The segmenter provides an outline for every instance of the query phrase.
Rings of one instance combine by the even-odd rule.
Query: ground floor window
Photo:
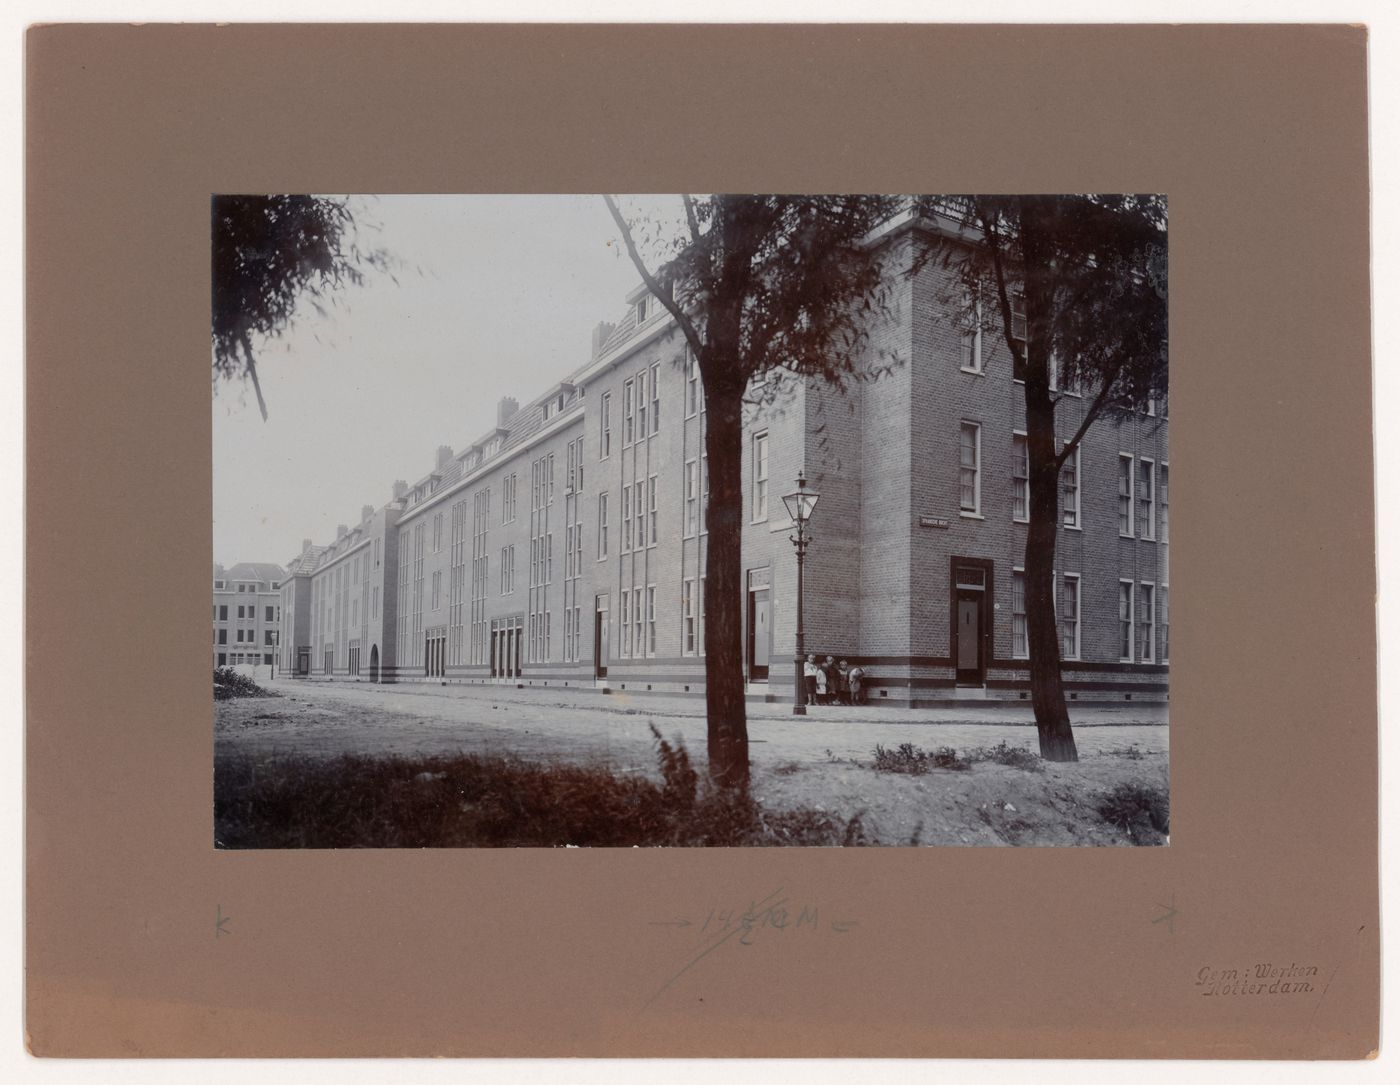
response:
[[[1059,614],[1059,627],[1062,659],[1077,660],[1080,654],[1079,627],[1080,623],[1080,577],[1076,574],[1065,574],[1060,588],[1058,604]]]

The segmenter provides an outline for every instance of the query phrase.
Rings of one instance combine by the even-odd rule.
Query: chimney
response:
[[[441,445],[437,447],[436,458],[436,469],[440,470],[453,458],[453,450],[451,446]]]
[[[302,540],[302,548],[301,552],[304,554],[312,547],[312,541],[309,537]]]
[[[342,539],[348,532],[348,526],[342,523],[337,526],[337,531],[336,536],[337,540]]]
[[[361,515],[361,524],[372,518],[375,510],[373,505],[365,504],[367,505],[362,506]]]
[[[604,345],[615,329],[615,324],[601,320],[596,326],[592,334],[592,345],[591,358],[597,358],[601,352]]]
[[[408,490],[408,486],[405,480],[399,479],[394,482],[392,488],[392,492],[394,500],[400,500],[404,498]]]
[[[505,428],[507,422],[519,409],[518,402],[514,397],[501,397],[498,405],[497,420],[497,428]]]

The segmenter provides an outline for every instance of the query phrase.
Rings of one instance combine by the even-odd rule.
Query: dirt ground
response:
[[[1037,740],[1028,709],[992,705],[924,710],[874,707],[813,707],[807,717],[793,717],[790,706],[765,704],[749,706],[753,794],[767,808],[815,807],[847,819],[859,813],[867,838],[876,843],[940,845],[1107,845],[1136,843],[1129,833],[1104,821],[1094,810],[1101,797],[1123,782],[1167,790],[1169,757],[1165,705],[1071,706],[1081,762],[1043,765],[1041,772],[984,761],[965,771],[935,770],[921,776],[876,772],[871,764],[876,746],[952,747],[961,753],[1002,743],[1036,750]],[[705,759],[704,703],[697,699],[609,696],[582,690],[471,686],[429,687],[278,681],[269,686],[282,696],[228,701],[215,704],[215,757],[234,751],[270,758],[293,753],[311,756],[474,753],[605,764],[620,772],[656,772],[652,723],[669,739],[681,738],[700,767]]]

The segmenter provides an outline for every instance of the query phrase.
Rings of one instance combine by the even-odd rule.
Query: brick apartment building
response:
[[[269,665],[273,663],[282,614],[280,590],[285,577],[283,567],[268,563],[239,563],[226,570],[217,563],[213,568],[213,663],[215,667],[241,665]]]
[[[598,325],[587,362],[524,405],[502,399],[494,426],[460,452],[439,447],[432,471],[412,485],[397,482],[383,507],[365,506],[357,527],[342,526],[326,548],[305,544],[282,586],[282,667],[300,675],[377,681],[493,682],[702,693],[707,471],[703,440],[705,412],[697,370],[669,313],[639,287],[618,323]],[[871,332],[867,364],[901,360],[891,373],[840,391],[784,373],[774,374],[773,403],[745,420],[743,467],[744,666],[751,694],[792,698],[796,569],[790,522],[782,501],[802,468],[819,497],[806,564],[805,629],[808,649],[865,666],[871,700],[914,705],[965,695],[1020,699],[1029,689],[1022,583],[1028,490],[1023,394],[999,335],[963,332],[951,307],[952,274],[933,260],[913,275],[892,276],[897,300]],[[1055,591],[1067,695],[1075,699],[1165,699],[1168,667],[1168,428],[1165,404],[1117,425],[1105,420],[1092,427],[1063,476]],[[952,224],[911,211],[887,224],[880,239],[892,268],[909,267],[915,247]],[[1056,412],[1063,437],[1077,429],[1086,401],[1067,389]]]

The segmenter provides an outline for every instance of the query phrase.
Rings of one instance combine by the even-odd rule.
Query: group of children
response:
[[[823,662],[819,662],[814,654],[809,654],[804,665],[804,681],[806,689],[806,703],[810,705],[835,704],[864,704],[864,670],[858,665],[850,667],[845,659],[837,663],[829,654]]]

